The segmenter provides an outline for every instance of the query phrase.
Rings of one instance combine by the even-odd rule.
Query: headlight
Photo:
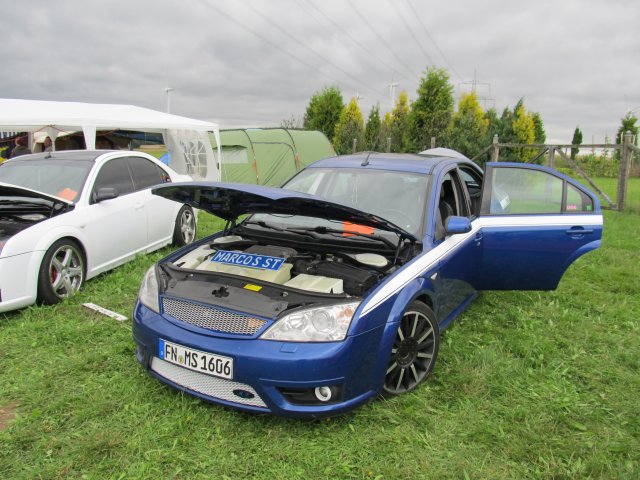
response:
[[[139,293],[139,298],[142,304],[157,313],[159,313],[158,283],[155,270],[155,264],[145,274]]]
[[[341,341],[345,338],[355,311],[360,302],[334,305],[295,311],[282,317],[261,336],[262,339],[271,340],[303,342],[318,342]]]

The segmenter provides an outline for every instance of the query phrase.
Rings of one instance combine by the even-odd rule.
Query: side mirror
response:
[[[469,218],[460,216],[451,216],[446,219],[445,225],[445,229],[446,235],[451,235],[464,233],[468,233],[471,229],[471,223]]]
[[[107,200],[113,199],[118,197],[119,193],[117,189],[110,187],[104,187],[97,190],[93,192],[92,197],[93,203],[98,203]]]

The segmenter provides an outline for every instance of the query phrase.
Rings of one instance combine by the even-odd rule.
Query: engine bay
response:
[[[23,230],[47,218],[43,215],[39,214],[32,214],[18,215],[7,213],[0,213],[0,241],[4,241]]]
[[[211,243],[197,247],[173,262],[173,266],[205,273],[231,275],[250,280],[280,285],[286,289],[329,295],[346,296],[361,296],[375,285],[385,276],[395,269],[391,260],[380,254],[363,252],[353,253],[303,251],[287,246],[267,244],[235,235],[218,237]]]
[[[6,241],[11,237],[31,226],[60,214],[73,210],[74,206],[60,201],[51,200],[46,198],[39,198],[33,194],[23,195],[14,191],[18,187],[6,186],[0,186],[0,241]]]

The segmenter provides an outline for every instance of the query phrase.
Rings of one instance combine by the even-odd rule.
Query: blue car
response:
[[[440,334],[481,290],[553,290],[573,261],[601,244],[603,218],[597,197],[578,182],[550,168],[526,164],[488,163],[484,171],[467,159],[442,156],[366,153],[320,160],[298,173],[280,189],[253,185],[207,182],[174,183],[155,187],[152,193],[211,213],[227,221],[224,230],[181,249],[161,260],[146,273],[134,311],[134,337],[138,362],[161,382],[207,401],[239,409],[290,416],[317,417],[345,412],[380,394],[390,397],[416,389],[430,374],[438,357]]]

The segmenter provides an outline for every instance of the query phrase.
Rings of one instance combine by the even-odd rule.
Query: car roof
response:
[[[65,150],[63,151],[47,152],[24,155],[9,159],[5,162],[23,161],[47,159],[56,159],[85,161],[95,161],[97,158],[106,153],[105,151],[97,150]]]
[[[375,152],[362,152],[354,154],[338,156],[316,161],[306,168],[344,168],[367,169],[399,171],[404,172],[428,174],[432,174],[436,168],[461,163],[473,163],[466,160],[438,155],[381,153]]]
[[[58,151],[46,152],[24,155],[9,159],[6,160],[6,162],[35,160],[48,159],[68,160],[73,161],[89,161],[96,162],[101,157],[107,154],[121,153],[126,152],[121,150],[62,150]],[[126,151],[127,156],[136,155],[141,152],[132,152]]]

